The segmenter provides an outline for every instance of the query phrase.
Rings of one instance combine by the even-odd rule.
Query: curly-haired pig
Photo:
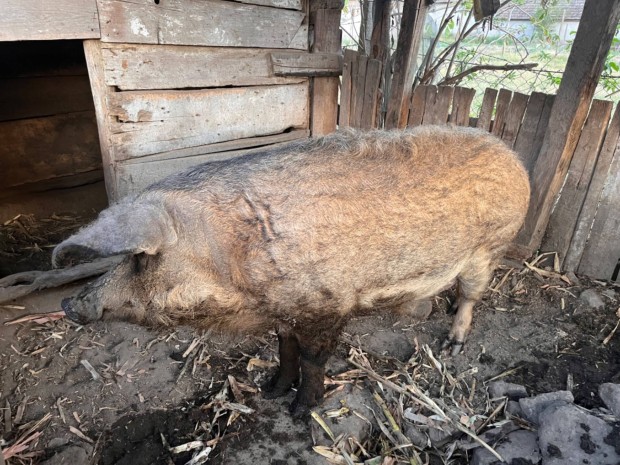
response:
[[[166,178],[104,210],[98,219],[57,246],[53,254],[54,265],[62,266],[98,256],[127,255],[119,265],[61,304],[69,318],[81,323],[102,319],[121,319],[153,326],[186,325],[254,333],[278,329],[280,369],[263,388],[270,397],[282,396],[299,381],[299,388],[291,409],[296,415],[319,403],[323,395],[324,366],[348,320],[355,315],[384,312],[435,295],[456,281],[458,285],[457,312],[447,340],[457,354],[470,330],[473,307],[486,289],[494,267],[520,228],[529,205],[529,178],[514,152],[490,134],[475,129],[425,126],[405,131],[343,131],[320,138],[309,139],[230,160],[204,164]]]

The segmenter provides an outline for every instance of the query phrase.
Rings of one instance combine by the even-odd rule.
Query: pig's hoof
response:
[[[443,353],[448,353],[449,350],[451,356],[455,356],[459,354],[462,350],[464,342],[459,341],[448,338],[442,343],[441,349]]]
[[[294,419],[306,419],[310,414],[310,407],[304,403],[300,402],[296,397],[289,407],[289,411],[291,415]]]
[[[457,313],[458,309],[458,301],[456,298],[451,304],[447,312],[448,315],[454,315]]]
[[[297,384],[297,380],[286,380],[282,378],[278,373],[270,379],[261,386],[261,390],[263,391],[263,397],[266,399],[274,399],[286,395],[293,386]]]

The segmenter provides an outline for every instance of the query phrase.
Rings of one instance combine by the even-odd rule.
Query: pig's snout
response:
[[[94,311],[85,311],[84,309],[80,309],[76,303],[74,298],[66,298],[61,301],[61,307],[69,319],[79,324],[84,324],[101,319],[102,312]]]

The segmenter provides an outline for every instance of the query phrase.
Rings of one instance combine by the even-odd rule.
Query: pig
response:
[[[470,330],[473,308],[485,291],[494,268],[521,227],[529,204],[529,178],[516,154],[491,134],[470,128],[424,126],[409,130],[369,131],[344,130],[319,138],[312,138],[228,160],[203,164],[166,178],[104,210],[96,220],[57,246],[53,252],[54,266],[65,266],[98,257],[125,254],[120,264],[61,303],[67,317],[82,324],[98,320],[125,320],[154,327],[187,326],[257,334],[276,328],[281,362],[276,373],[263,387],[264,395],[271,399],[285,394],[296,384],[298,389],[290,410],[299,417],[322,400],[325,363],[334,350],[342,330],[351,317],[406,308],[457,283],[456,315],[444,346],[458,354]]]

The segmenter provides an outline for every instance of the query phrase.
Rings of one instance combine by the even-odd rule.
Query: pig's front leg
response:
[[[296,396],[290,407],[291,414],[297,418],[304,416],[308,412],[310,408],[319,404],[323,398],[324,394],[324,379],[325,365],[329,357],[335,350],[338,340],[339,332],[336,334],[329,332],[316,337],[321,339],[300,336],[299,340],[301,375],[301,382]]]
[[[280,365],[276,374],[261,387],[264,392],[264,397],[268,399],[279,397],[285,394],[299,381],[300,365],[300,360],[299,344],[297,338],[293,333],[286,331],[278,332],[279,351]]]

